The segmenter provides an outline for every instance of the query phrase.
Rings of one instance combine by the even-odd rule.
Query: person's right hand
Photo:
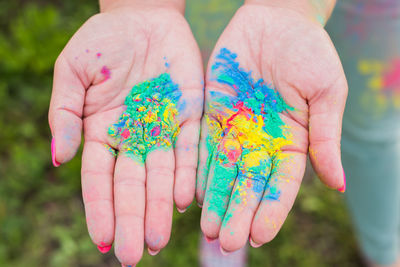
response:
[[[285,220],[295,200],[304,173],[308,150],[314,168],[321,179],[327,186],[344,191],[345,183],[340,154],[340,142],[341,124],[347,93],[347,82],[339,58],[329,37],[322,26],[310,20],[300,13],[289,9],[260,4],[247,3],[239,9],[219,39],[210,60],[206,78],[206,95],[205,114],[202,128],[196,197],[199,204],[203,206],[201,221],[202,232],[210,239],[219,238],[222,249],[229,252],[239,249],[250,239],[253,246],[259,246],[273,239]],[[285,107],[275,92],[255,82],[262,78],[265,84],[275,89],[292,109]]]
[[[192,201],[195,189],[195,174],[197,162],[197,147],[199,135],[199,122],[202,114],[203,92],[203,73],[200,53],[189,27],[183,16],[183,11],[175,6],[169,6],[165,0],[162,5],[145,3],[141,1],[124,1],[120,6],[118,0],[103,12],[90,18],[71,39],[59,56],[55,65],[53,89],[49,114],[49,121],[53,139],[52,144],[53,162],[56,166],[67,162],[74,156],[81,143],[81,135],[83,127],[84,143],[82,162],[82,186],[88,230],[93,241],[103,253],[109,250],[115,241],[115,253],[120,262],[126,265],[135,265],[141,258],[145,240],[151,254],[155,254],[167,244],[170,236],[174,199],[178,209],[182,211],[188,207]],[[177,115],[181,129],[177,139],[175,149],[159,149],[148,154],[145,164],[132,160],[122,151],[116,158],[108,151],[105,145],[113,145],[107,133],[108,127],[115,123],[124,110],[124,100],[134,85],[148,79],[154,78],[167,71],[181,91],[181,107],[187,106]]]

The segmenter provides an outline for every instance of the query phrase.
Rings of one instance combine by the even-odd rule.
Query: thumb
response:
[[[344,74],[334,82],[336,83],[309,100],[309,139],[310,143],[309,150],[310,159],[314,169],[321,180],[324,183],[329,187],[337,189],[341,192],[345,192],[346,183],[345,176],[342,165],[341,160],[340,144],[342,124],[342,120],[347,94],[347,83]]]
[[[53,165],[57,167],[61,164],[66,162],[73,158],[81,143],[82,121],[82,117],[86,86],[82,81],[74,67],[69,62],[62,52],[56,62],[54,69],[54,74],[53,87],[49,111],[49,123],[52,135],[52,141],[51,148]]]

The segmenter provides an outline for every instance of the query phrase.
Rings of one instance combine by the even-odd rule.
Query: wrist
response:
[[[125,8],[170,8],[176,10],[182,14],[184,14],[185,4],[185,0],[99,0],[100,8],[100,12],[106,12],[114,9]]]
[[[324,26],[329,18],[331,14],[336,3],[336,0],[283,0],[285,1],[279,0],[245,0],[245,4],[256,5],[262,5],[266,6],[273,7],[285,8],[293,10],[303,15],[307,18],[314,22],[316,22]]]

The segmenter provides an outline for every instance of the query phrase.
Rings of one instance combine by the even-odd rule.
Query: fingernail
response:
[[[97,246],[98,250],[102,253],[104,254],[111,250],[112,245],[106,245],[106,244],[102,242],[101,244]]]
[[[178,212],[180,213],[184,213],[187,209],[181,209],[177,207]]]
[[[197,203],[197,206],[200,208],[202,208],[203,205],[199,203]]]
[[[52,138],[51,145],[52,162],[54,166],[55,167],[59,167],[60,165],[60,163],[56,161],[56,155],[55,144],[55,140],[56,139]]]
[[[230,253],[225,250],[220,246],[220,250],[222,255],[225,256],[229,255]]]
[[[249,238],[249,242],[250,244],[253,248],[257,248],[262,246],[262,244],[259,244],[253,241],[252,238]]]
[[[339,192],[344,193],[346,189],[346,178],[344,170],[343,171],[343,182],[344,182],[343,186],[338,189]]]
[[[204,236],[207,243],[211,243],[215,241],[217,239],[210,238],[206,236]]]
[[[157,254],[161,251],[159,250],[151,250],[149,247],[148,249],[148,253],[152,256],[158,255]]]

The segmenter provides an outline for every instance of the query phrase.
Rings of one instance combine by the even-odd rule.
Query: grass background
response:
[[[89,238],[86,228],[80,189],[80,155],[70,162],[57,169],[51,166],[50,143],[50,132],[47,122],[47,112],[50,98],[53,66],[55,59],[68,40],[84,21],[99,10],[95,0],[11,1],[0,0],[0,266],[119,266],[112,252],[105,255],[100,254]],[[349,219],[340,194],[323,186],[318,180],[308,176],[302,186],[293,210],[276,239],[259,249],[249,249],[249,266],[360,266],[360,261]],[[200,210],[195,204],[183,215],[175,213],[174,217],[172,238],[168,246],[156,258],[145,254],[139,266],[198,266],[198,248],[200,233],[199,222]]]

